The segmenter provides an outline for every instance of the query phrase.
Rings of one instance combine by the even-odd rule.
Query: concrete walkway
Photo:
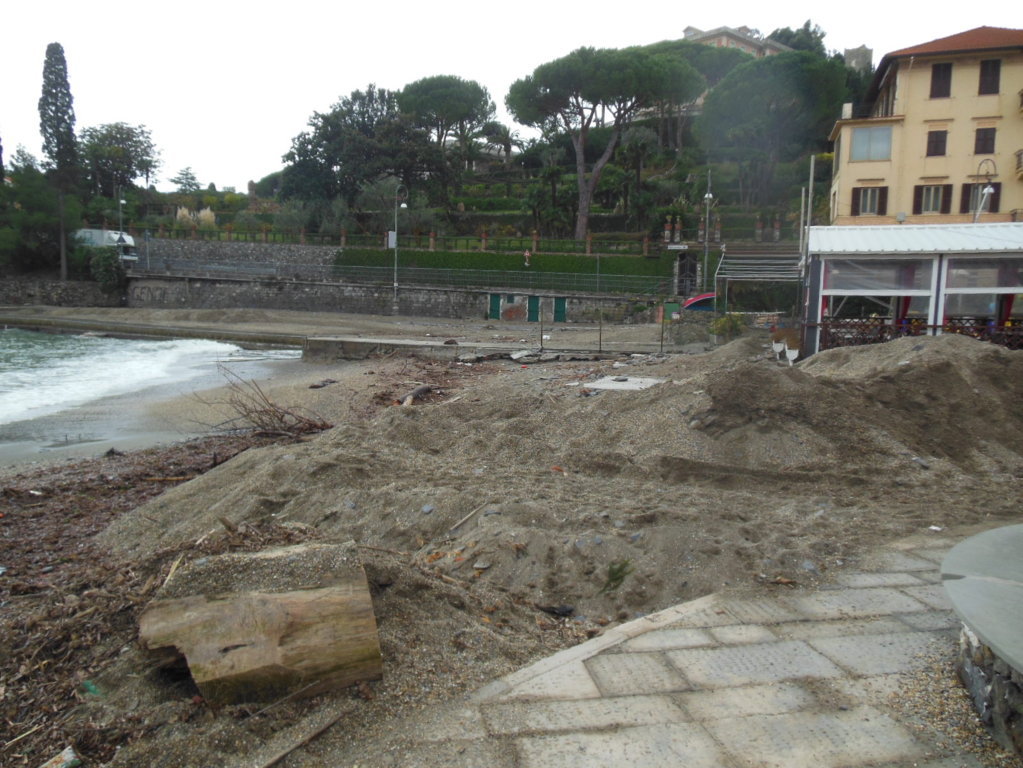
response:
[[[601,636],[526,667],[488,685],[467,703],[455,704],[402,730],[394,751],[371,764],[411,766],[486,766],[490,768],[577,768],[623,766],[630,768],[852,768],[856,766],[942,768],[985,765],[976,756],[960,751],[946,733],[904,722],[891,699],[908,695],[912,685],[908,675],[951,655],[959,630],[938,575],[939,563],[956,540],[933,532],[887,547],[855,571],[840,575],[832,586],[811,590],[781,588],[767,599],[717,595],[683,604],[609,630]]]

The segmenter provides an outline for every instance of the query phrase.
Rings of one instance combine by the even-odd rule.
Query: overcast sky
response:
[[[516,3],[472,2],[313,2],[302,0],[272,3],[222,1],[161,3],[108,1],[12,0],[0,12],[5,37],[0,48],[0,139],[7,160],[21,144],[38,158],[41,154],[38,108],[46,46],[59,41],[65,50],[78,129],[115,122],[147,126],[161,155],[158,189],[172,190],[167,180],[189,165],[201,183],[246,190],[247,183],[282,168],[282,157],[314,111],[325,111],[341,97],[370,83],[396,90],[422,77],[444,74],[477,81],[488,89],[503,121],[511,123],[503,104],[509,85],[543,63],[585,46],[616,48],[682,38],[685,27],[749,26],[767,34],[779,27],[798,28],[809,18],[826,32],[826,48],[839,51],[865,44],[874,50],[875,65],[882,54],[981,26],[1020,27],[1023,20],[1018,0],[989,0],[976,10],[968,3],[952,3],[928,11],[921,5],[865,0],[855,3],[734,0],[728,3],[572,2],[524,0]]]

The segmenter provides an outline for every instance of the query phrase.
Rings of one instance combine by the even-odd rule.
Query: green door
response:
[[[567,322],[567,297],[556,297],[554,300],[554,313],[553,322]]]
[[[540,302],[540,297],[536,296],[529,296],[527,299],[527,322],[536,322],[539,320]]]
[[[489,313],[488,318],[494,320],[501,320],[501,294],[489,294]]]

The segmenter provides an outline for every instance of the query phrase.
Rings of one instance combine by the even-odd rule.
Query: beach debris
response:
[[[634,571],[628,558],[619,561],[615,561],[609,564],[607,570],[607,578],[603,587],[599,590],[598,594],[607,594],[615,591],[620,587],[627,575]]]
[[[344,548],[331,545],[299,545],[252,553],[234,553],[207,558],[182,567],[169,596],[154,599],[139,618],[139,639],[158,667],[178,666],[183,658],[203,698],[213,706],[255,701],[273,701],[286,694],[302,698],[382,677],[382,661],[374,613],[364,569]],[[304,574],[316,570],[330,572],[313,584],[306,583]],[[193,584],[205,593],[186,594]],[[251,586],[273,583],[273,590]]]
[[[571,605],[544,605],[536,604],[535,607],[539,610],[548,614],[560,617],[567,617],[572,615],[575,610],[575,606]]]
[[[60,753],[40,766],[40,768],[75,768],[82,765],[82,762],[72,746],[68,746]]]
[[[326,387],[332,384],[338,383],[336,379],[326,378],[317,383],[309,385],[308,389],[318,389]]]
[[[395,399],[394,404],[397,405],[408,406],[413,404],[416,400],[420,400],[433,391],[432,385],[424,384],[417,387],[399,398]]]

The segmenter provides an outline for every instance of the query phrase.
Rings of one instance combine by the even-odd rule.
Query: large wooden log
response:
[[[215,704],[275,700],[284,696],[308,696],[382,677],[382,663],[374,613],[364,572],[360,566],[350,565],[343,573],[331,572],[328,585],[282,591],[251,589],[224,593],[220,583],[215,594],[194,594],[154,600],[140,618],[140,641],[164,664],[183,657],[203,697]],[[277,557],[259,553],[245,556],[230,555],[230,568],[218,568],[214,558],[207,558],[201,571],[236,574],[247,584],[252,584],[252,571],[272,571]],[[186,589],[190,574],[187,568],[174,576],[178,592]],[[253,567],[242,579],[239,557],[250,558]],[[299,570],[293,561],[302,558],[279,549],[280,556],[289,558],[291,570]]]

